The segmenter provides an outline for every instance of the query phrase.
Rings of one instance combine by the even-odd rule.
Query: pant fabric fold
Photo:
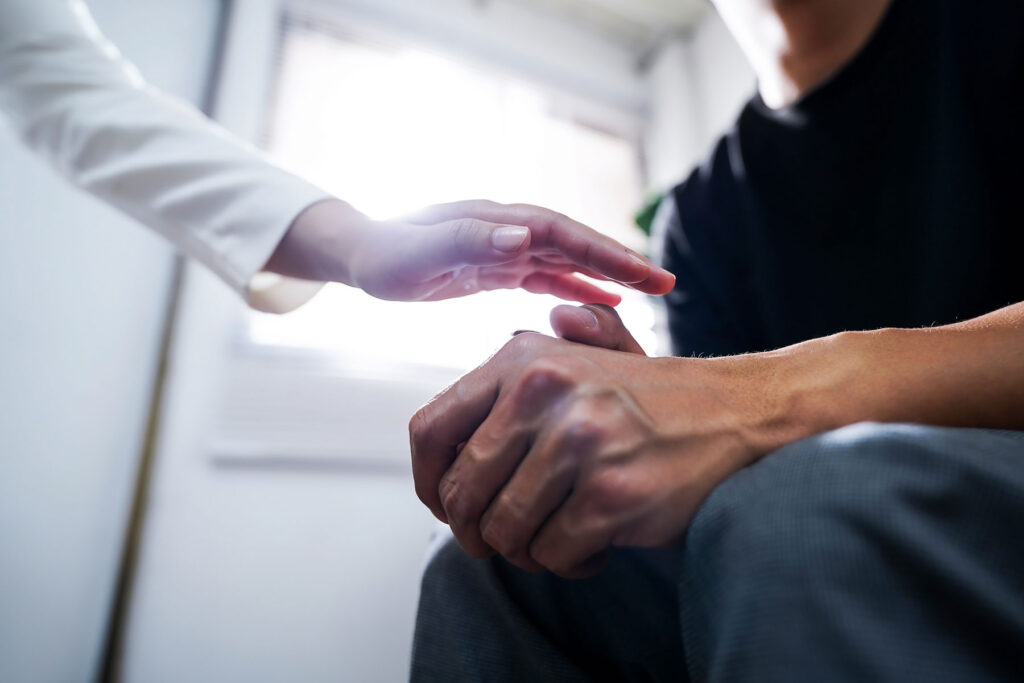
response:
[[[703,503],[680,546],[655,550],[615,549],[607,569],[592,579],[573,581],[526,573],[498,558],[473,561],[451,540],[436,552],[424,572],[410,679],[417,681],[999,681],[1024,679],[1024,433],[901,425],[860,424],[790,444],[727,480]]]

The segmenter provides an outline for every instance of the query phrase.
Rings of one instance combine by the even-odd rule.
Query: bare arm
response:
[[[466,551],[481,557],[495,551],[527,569],[548,569],[572,578],[598,570],[603,553],[611,546],[661,547],[681,538],[700,504],[715,487],[737,471],[791,441],[861,421],[906,422],[967,427],[1024,429],[1024,304],[1018,304],[965,323],[930,329],[841,333],[772,352],[711,359],[645,358],[610,308],[556,309],[553,322],[561,335],[589,345],[525,334],[420,410],[411,422],[414,473],[419,497],[451,527]]]
[[[879,331],[846,333],[802,344],[763,356],[768,367],[778,362],[779,372],[786,372],[790,379],[778,378],[787,401],[797,406],[794,415],[801,424],[798,433],[812,433],[860,421],[905,422],[967,427],[1024,429],[1024,302],[963,323],[928,329],[884,329]]]
[[[317,289],[308,283],[280,282],[280,278],[253,278],[261,270],[307,281],[335,280],[359,287],[380,298],[417,301],[444,299],[490,289],[519,288],[581,302],[617,303],[620,297],[575,276],[581,274],[616,281],[650,294],[663,294],[672,289],[674,277],[611,239],[563,215],[538,207],[471,201],[438,206],[403,221],[372,221],[348,204],[273,165],[252,148],[204,117],[200,112],[153,89],[99,32],[82,0],[3,0],[0,4],[0,109],[27,145],[51,161],[68,180],[164,235],[182,250],[214,271],[259,309],[281,312],[299,305]]]

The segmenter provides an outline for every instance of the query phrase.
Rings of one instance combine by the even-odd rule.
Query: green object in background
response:
[[[653,222],[661,203],[667,195],[663,192],[654,195],[649,199],[641,210],[634,216],[634,220],[637,226],[649,237],[651,236]]]

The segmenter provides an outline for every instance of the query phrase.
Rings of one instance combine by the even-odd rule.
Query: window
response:
[[[282,163],[376,218],[393,217],[431,203],[470,198],[533,203],[561,211],[642,250],[643,237],[630,218],[643,200],[637,141],[587,125],[578,105],[567,109],[557,92],[508,74],[420,48],[362,42],[321,23],[290,21],[285,25],[266,141],[269,152]],[[261,346],[321,350],[362,360],[464,370],[475,365],[504,343],[514,329],[548,330],[547,315],[557,300],[519,292],[496,292],[453,301],[425,304],[382,302],[351,288],[330,284],[314,301],[284,318],[253,313],[248,318],[248,342]],[[643,295],[630,293],[620,310],[644,346],[653,347],[653,315]]]

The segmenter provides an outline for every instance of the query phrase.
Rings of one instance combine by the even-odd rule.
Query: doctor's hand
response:
[[[528,571],[548,570],[569,578],[586,576],[600,569],[611,546],[656,547],[679,541],[702,500],[727,477],[791,437],[776,420],[775,372],[772,361],[751,356],[715,359],[647,358],[611,309],[600,305],[579,308],[559,307],[553,314],[553,327],[563,336],[603,348],[530,333],[518,335],[491,359],[423,406],[410,422],[412,461],[417,493],[438,518],[448,523],[465,551],[478,558],[498,553]]]
[[[378,298],[411,301],[431,301],[459,297],[487,290],[519,288],[582,303],[618,304],[620,297],[575,276],[579,274],[616,282],[656,296],[671,291],[675,277],[617,242],[559,213],[529,205],[503,205],[485,201],[470,201],[434,206],[399,221],[373,221],[342,201],[328,200],[311,206],[297,218],[265,268],[271,272],[311,280],[337,281],[358,287]]]

